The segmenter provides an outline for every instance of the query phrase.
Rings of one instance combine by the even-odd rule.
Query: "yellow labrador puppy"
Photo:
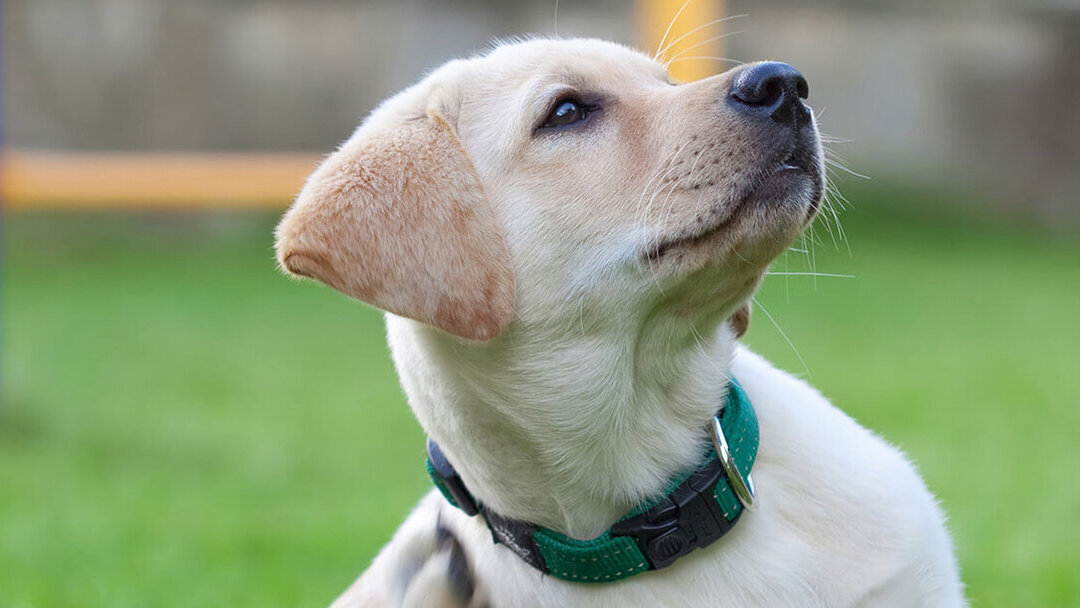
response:
[[[435,486],[336,607],[403,606],[771,606],[964,606],[965,602],[942,512],[903,454],[844,415],[807,384],[779,370],[737,343],[749,319],[747,303],[769,264],[813,218],[823,193],[822,157],[805,79],[786,63],[756,63],[689,85],[672,82],[661,63],[622,46],[595,40],[532,40],[498,47],[484,56],[451,62],[382,104],[315,172],[277,229],[278,262],[291,274],[314,278],[385,311],[391,352],[413,411],[428,434],[428,468]]]

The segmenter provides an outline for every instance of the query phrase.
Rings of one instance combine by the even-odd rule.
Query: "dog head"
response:
[[[695,83],[675,84],[659,62],[622,46],[595,40],[532,40],[498,47],[485,56],[448,63],[417,84],[385,102],[314,173],[277,229],[277,259],[287,272],[316,279],[367,303],[469,340],[489,341],[513,326],[555,332],[657,321],[700,327],[730,318],[745,331],[745,303],[774,257],[783,250],[815,214],[823,188],[821,156],[814,120],[805,105],[806,83],[794,69],[779,63],[753,63]]]

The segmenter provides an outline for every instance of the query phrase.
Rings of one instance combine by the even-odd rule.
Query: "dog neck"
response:
[[[696,466],[707,443],[706,424],[722,402],[736,340],[725,323],[709,334],[674,329],[686,324],[652,323],[640,332],[613,331],[608,335],[515,331],[485,345],[467,343],[408,320],[388,315],[388,332],[394,360],[413,411],[428,434],[438,442],[475,497],[503,516],[531,522],[582,539],[596,537],[635,505],[661,491],[671,478]]]

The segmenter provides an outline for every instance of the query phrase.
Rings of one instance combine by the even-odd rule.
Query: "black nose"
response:
[[[731,98],[746,110],[765,111],[775,122],[793,124],[797,127],[810,123],[810,111],[800,100],[808,97],[808,85],[804,77],[794,68],[786,63],[776,62],[766,62],[749,66],[736,76],[731,91]]]

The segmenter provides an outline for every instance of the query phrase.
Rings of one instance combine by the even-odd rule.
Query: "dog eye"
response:
[[[596,108],[593,106],[588,106],[579,100],[571,98],[572,99],[564,99],[556,103],[554,107],[542,125],[543,128],[554,128],[565,127],[577,124],[585,120],[591,111]]]

